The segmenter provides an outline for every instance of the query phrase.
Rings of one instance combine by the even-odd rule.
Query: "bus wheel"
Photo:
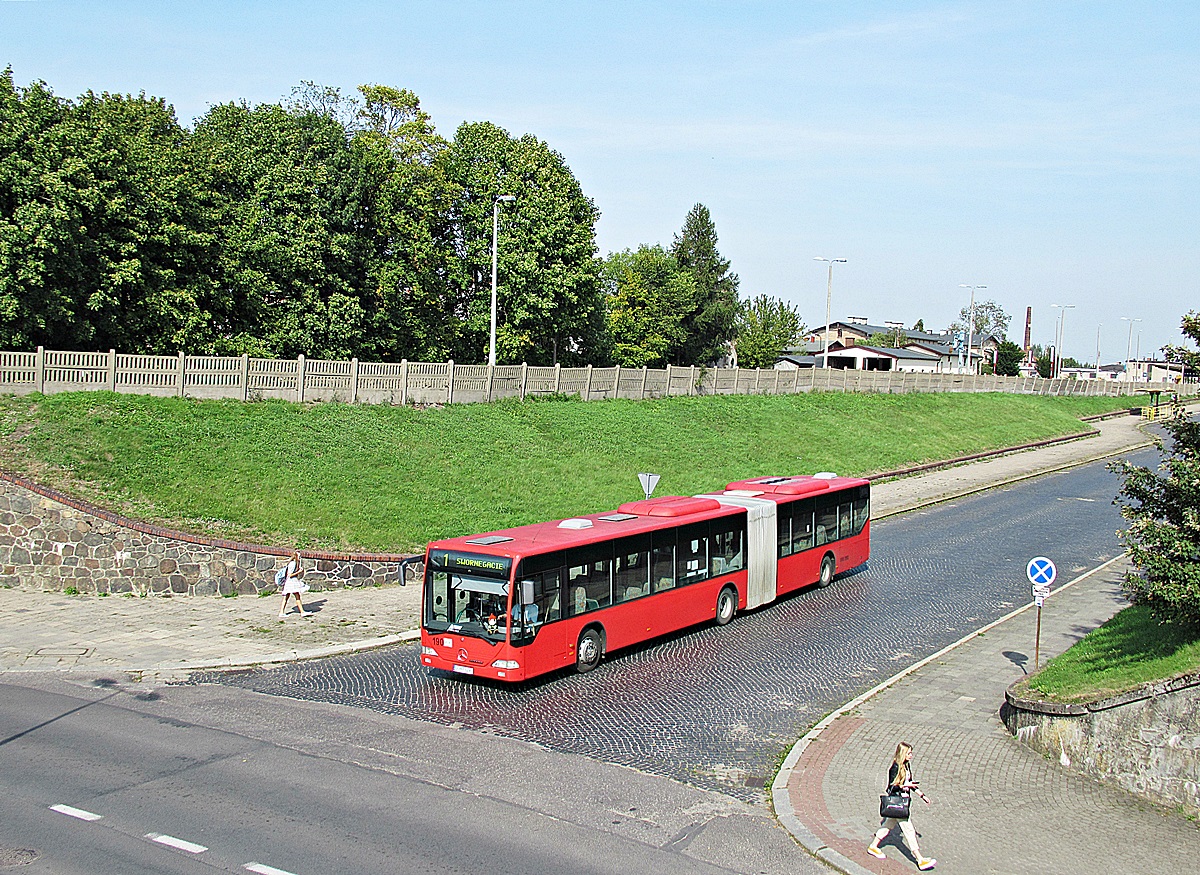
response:
[[[832,583],[835,573],[835,561],[833,555],[826,555],[822,561],[820,569],[820,576],[817,582],[817,586],[821,588],[827,587]]]
[[[717,625],[722,626],[730,622],[736,613],[737,605],[737,598],[736,591],[731,588],[727,587],[721,590],[716,603],[715,618]]]
[[[586,673],[591,671],[599,665],[602,653],[602,639],[599,631],[594,628],[589,628],[583,632],[578,642],[576,668],[578,673]]]

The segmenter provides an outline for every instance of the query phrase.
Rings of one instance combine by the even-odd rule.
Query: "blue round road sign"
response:
[[[1049,586],[1056,578],[1056,569],[1054,563],[1046,557],[1035,557],[1028,562],[1027,569],[1027,577],[1034,586]]]

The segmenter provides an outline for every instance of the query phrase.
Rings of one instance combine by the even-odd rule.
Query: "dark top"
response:
[[[897,764],[894,761],[889,768],[887,782],[886,791],[887,795],[895,795],[910,796],[910,791],[899,787],[896,782],[899,769]],[[908,774],[907,778],[910,783],[914,780],[914,775],[910,764],[908,770]]]

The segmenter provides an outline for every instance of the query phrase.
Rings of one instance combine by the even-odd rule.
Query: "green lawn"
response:
[[[1136,605],[1123,610],[1102,626],[1085,636],[1067,651],[1049,662],[1029,683],[1030,689],[1053,701],[1076,702],[1104,698],[1136,687],[1142,684],[1200,670],[1200,628],[1161,623],[1153,617],[1146,606]]]
[[[643,402],[552,400],[414,408],[368,405],[209,401],[98,393],[67,393],[50,396],[0,397],[0,466],[120,512],[201,533],[310,547],[398,551],[420,550],[429,539],[599,511],[642,496],[636,474],[647,470],[663,476],[656,494],[694,494],[744,477],[824,471],[864,475],[1084,430],[1077,417],[1129,406],[1130,399],[1037,397],[1003,394],[921,394],[897,395],[821,393],[785,396],[682,397]]]

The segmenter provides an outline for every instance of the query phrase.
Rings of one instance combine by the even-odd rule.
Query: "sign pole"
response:
[[[1057,571],[1053,562],[1045,557],[1035,557],[1027,564],[1027,575],[1031,585],[1032,596],[1037,608],[1037,614],[1035,638],[1035,660],[1034,669],[1035,673],[1040,669],[1040,634],[1043,603],[1050,594],[1050,588],[1056,577]]]
[[[1035,673],[1039,670],[1040,658],[1040,633],[1042,610],[1042,606],[1040,601],[1037,606],[1037,615],[1035,641]]]

